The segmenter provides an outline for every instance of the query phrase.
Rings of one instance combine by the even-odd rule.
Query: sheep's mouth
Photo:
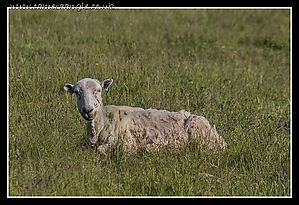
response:
[[[92,118],[83,118],[87,121],[92,121],[94,119]]]
[[[94,119],[94,115],[93,114],[89,114],[88,112],[88,114],[82,113],[80,113],[85,120],[90,121]]]

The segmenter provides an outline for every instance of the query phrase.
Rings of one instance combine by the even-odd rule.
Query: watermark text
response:
[[[59,9],[75,9],[79,12],[83,10],[94,9],[110,9],[114,10],[114,4],[108,2],[108,4],[86,4],[82,2],[81,4],[40,4],[10,4],[10,9],[54,9],[52,10]]]

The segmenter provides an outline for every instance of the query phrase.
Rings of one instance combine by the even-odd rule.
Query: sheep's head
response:
[[[107,79],[102,82],[99,81],[95,79],[86,78],[79,81],[78,81],[76,85],[69,84],[65,84],[64,88],[67,92],[74,93],[76,94],[77,100],[77,104],[78,110],[83,117],[85,119],[89,121],[93,120],[95,117],[97,108],[99,108],[103,106],[102,102],[101,93],[103,90],[107,91],[108,87],[112,84],[113,80],[111,79]]]

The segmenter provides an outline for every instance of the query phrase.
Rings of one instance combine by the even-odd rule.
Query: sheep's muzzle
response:
[[[94,119],[96,111],[95,113],[94,110],[91,106],[84,106],[82,110],[82,112],[80,112],[80,113],[84,119],[90,121]]]

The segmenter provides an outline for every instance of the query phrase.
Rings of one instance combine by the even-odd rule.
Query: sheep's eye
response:
[[[79,100],[80,98],[81,100],[81,95],[79,91],[77,90],[74,91],[74,92]]]
[[[97,90],[96,89],[95,94],[99,94],[101,92],[100,88],[99,90]]]

